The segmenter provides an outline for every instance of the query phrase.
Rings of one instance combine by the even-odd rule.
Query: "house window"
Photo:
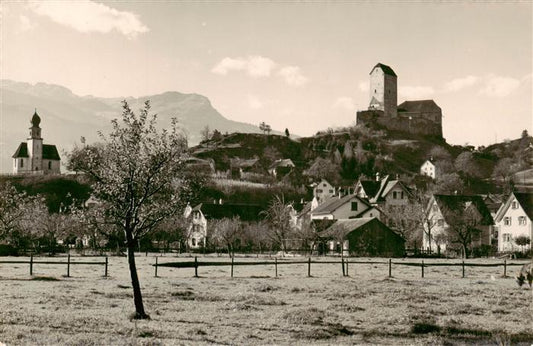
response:
[[[196,246],[197,245],[196,238],[192,238],[191,240],[192,246]]]
[[[327,187],[327,184],[323,183],[323,187]]]
[[[321,193],[324,191],[321,189],[317,189],[317,191],[316,189],[317,193]]]
[[[524,216],[520,216],[519,218],[518,216],[518,221],[519,225],[526,225],[526,217]]]
[[[437,225],[442,227],[444,224],[444,220],[442,219],[438,219],[437,221]]]
[[[335,193],[334,192],[334,191],[330,189],[329,192],[331,194]]]
[[[433,211],[438,211],[438,207],[435,203],[432,208],[433,208]]]
[[[518,209],[518,203],[517,201],[513,201],[512,204],[512,209]]]
[[[398,196],[397,192],[398,191],[393,191],[393,199],[397,199],[397,194]]]
[[[509,226],[511,226],[511,217],[504,217],[504,225]]]
[[[511,240],[511,234],[507,233],[503,234],[502,233],[503,241],[506,242],[510,242]]]
[[[404,199],[404,192],[402,191],[401,190],[400,199]]]
[[[48,168],[49,170],[52,169],[52,163],[50,160],[48,163]]]
[[[24,166],[23,161],[24,163],[23,159],[20,159],[20,165],[19,163],[20,168],[23,168]]]
[[[351,211],[357,211],[358,209],[358,203],[356,202],[351,202]]]

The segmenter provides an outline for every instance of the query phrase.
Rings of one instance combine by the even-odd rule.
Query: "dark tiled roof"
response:
[[[381,63],[379,63],[375,65],[371,72],[376,68],[378,67],[382,69],[384,73],[388,75],[397,76],[391,67],[388,66]]]
[[[440,112],[441,108],[432,100],[418,100],[416,101],[406,101],[398,105],[398,112],[418,112],[420,113],[425,112]]]
[[[467,203],[473,204],[481,215],[482,217],[481,224],[486,225],[490,225],[494,224],[490,211],[484,202],[481,196],[450,195],[449,195],[434,195],[435,200],[438,204],[441,211],[448,224],[453,224],[454,221],[451,213],[456,212],[461,212],[465,210]]]
[[[373,217],[374,218],[364,218],[344,220],[338,220],[332,225],[324,231],[320,233],[320,237],[338,237],[345,238],[349,233],[362,227],[368,224],[375,223],[379,225],[383,229],[390,231],[390,233],[398,238],[399,240],[404,241],[404,238],[384,224],[377,218]]]
[[[42,157],[43,159],[56,160],[60,160],[60,157],[57,149],[55,145],[45,145],[47,144],[43,145],[43,150]]]
[[[43,147],[42,157],[43,159],[54,160],[60,160],[60,157],[57,149],[55,145],[48,145],[44,144]],[[19,146],[15,153],[12,157],[15,158],[28,158],[29,156],[28,151],[27,142],[22,142]]]
[[[524,210],[528,216],[530,220],[533,220],[533,193],[514,193],[515,196],[521,206]]]
[[[29,157],[27,148],[27,144],[26,142],[22,142],[19,146],[16,151],[13,155],[12,158],[27,158]]]
[[[362,181],[360,182],[362,187],[363,187],[364,191],[369,199],[373,198],[379,191],[381,184],[379,181],[372,180],[368,180],[366,181]]]
[[[231,203],[223,204],[201,203],[193,208],[193,210],[201,210],[204,215],[206,219],[217,219],[239,217],[243,221],[257,221],[262,218],[261,213],[263,211],[262,207],[258,205],[246,204],[237,204]]]

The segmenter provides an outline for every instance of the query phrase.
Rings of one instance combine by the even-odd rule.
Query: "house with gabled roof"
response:
[[[498,242],[498,251],[502,252],[521,251],[531,247],[531,241],[533,238],[533,193],[523,193],[513,192],[502,205],[498,211],[495,218],[495,226]],[[523,248],[516,243],[516,239],[521,236],[529,237],[530,241],[529,247]]]
[[[328,220],[349,219],[365,217],[375,217],[380,218],[381,214],[379,209],[371,205],[364,199],[352,194],[341,196],[334,196],[327,199],[310,212],[311,220]]]
[[[316,199],[319,204],[321,203],[332,196],[335,195],[335,189],[327,180],[323,179],[318,183],[311,185],[313,188],[313,197],[316,198]]]
[[[466,212],[476,216],[475,228],[480,232],[473,233],[472,246],[490,245],[492,237],[494,221],[489,210],[485,204],[481,196],[451,195],[444,195],[434,194],[429,201],[426,208],[423,226],[424,229],[422,242],[422,246],[424,250],[437,253],[446,252],[450,245],[449,236],[450,228],[457,224],[457,215],[461,215]]]
[[[274,161],[272,165],[269,167],[268,172],[275,177],[279,175],[285,175],[291,172],[294,167],[295,169],[295,165],[291,159],[277,159],[279,160]]]
[[[434,160],[430,158],[423,163],[420,168],[420,174],[423,175],[427,176],[433,179],[436,179],[437,175],[437,167]]]
[[[368,199],[370,204],[378,206],[381,208],[385,208],[391,206],[403,206],[407,205],[412,194],[411,189],[399,179],[391,179],[389,175],[385,176],[383,179],[379,180],[379,175],[376,175],[377,179],[375,180],[360,180],[356,183],[355,194],[359,197]]]
[[[206,246],[209,235],[209,227],[210,221],[227,218],[239,217],[240,220],[245,222],[258,221],[263,210],[260,205],[229,203],[223,203],[221,201],[212,203],[201,203],[192,208],[188,203],[183,213],[187,223],[187,244],[190,249],[198,249]]]
[[[40,126],[41,119],[35,109],[35,112],[31,119],[31,126],[29,129],[29,137],[27,138],[27,142],[21,142],[13,156],[13,173],[18,174],[26,173],[55,174],[60,174],[60,157],[57,149],[55,145],[43,144],[43,139],[41,136],[41,130]]]
[[[328,242],[328,247],[329,251],[335,251],[344,255],[372,256],[391,257],[397,257],[404,256],[405,252],[405,239],[378,219],[374,217],[366,217],[357,219],[339,220],[336,221],[324,231],[319,233],[319,237]]]

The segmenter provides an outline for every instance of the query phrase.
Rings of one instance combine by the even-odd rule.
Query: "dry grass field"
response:
[[[158,268],[159,277],[154,277],[154,257],[141,255],[137,259],[146,308],[152,320],[134,321],[128,319],[134,309],[126,258],[110,257],[109,277],[103,277],[104,266],[71,266],[71,277],[65,277],[66,266],[36,264],[31,278],[28,264],[0,264],[0,341],[8,345],[180,345],[197,344],[268,345],[339,344],[429,345],[479,344],[484,345],[533,344],[533,294],[531,290],[518,287],[512,277],[502,278],[503,269],[492,267],[466,268],[466,278],[461,278],[461,267],[427,267],[423,279],[419,267],[393,266],[393,278],[388,278],[388,265],[368,264],[349,265],[349,277],[343,277],[340,264],[312,264],[311,277],[307,277],[307,265],[280,265],[275,279],[273,266],[237,266],[231,279],[229,267],[199,267],[199,278],[194,278],[194,268]],[[159,259],[159,263],[175,261],[175,257],[166,256]],[[508,268],[508,275],[513,275],[519,267]],[[73,258],[73,260],[99,260],[95,258]],[[469,262],[490,262],[490,260],[469,260]]]

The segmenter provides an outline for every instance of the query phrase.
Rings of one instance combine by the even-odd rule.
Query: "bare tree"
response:
[[[214,221],[212,227],[212,235],[211,237],[215,242],[223,244],[227,248],[229,257],[234,257],[236,245],[242,234],[242,227],[241,222],[239,217],[232,218],[225,218]]]
[[[473,204],[468,205],[464,205],[453,209],[447,208],[442,212],[448,214],[448,220],[453,220],[448,224],[447,231],[447,237],[449,242],[454,243],[458,243],[462,247],[463,257],[468,258],[469,252],[472,242],[481,232],[481,231],[478,227],[483,217]]]
[[[69,156],[69,166],[76,166],[78,171],[86,172],[95,181],[92,185],[94,196],[103,203],[107,211],[107,219],[124,232],[128,253],[128,261],[134,296],[135,310],[134,319],[146,319],[150,316],[145,312],[139,279],[137,273],[134,252],[138,241],[157,226],[161,221],[182,209],[181,193],[188,188],[180,178],[183,171],[183,164],[181,158],[187,147],[186,138],[177,126],[177,121],[173,119],[169,130],[157,131],[156,126],[156,115],[149,115],[150,107],[148,100],[140,111],[140,115],[136,115],[130,108],[126,101],[123,101],[122,121],[116,119],[112,121],[112,132],[107,136],[99,133],[103,144],[88,150],[88,146],[74,149]]]
[[[287,241],[292,229],[291,224],[290,205],[285,203],[284,198],[285,197],[277,195],[271,202],[267,210],[263,212],[270,227],[270,231],[269,233],[273,242],[281,247],[283,253],[287,253]]]

